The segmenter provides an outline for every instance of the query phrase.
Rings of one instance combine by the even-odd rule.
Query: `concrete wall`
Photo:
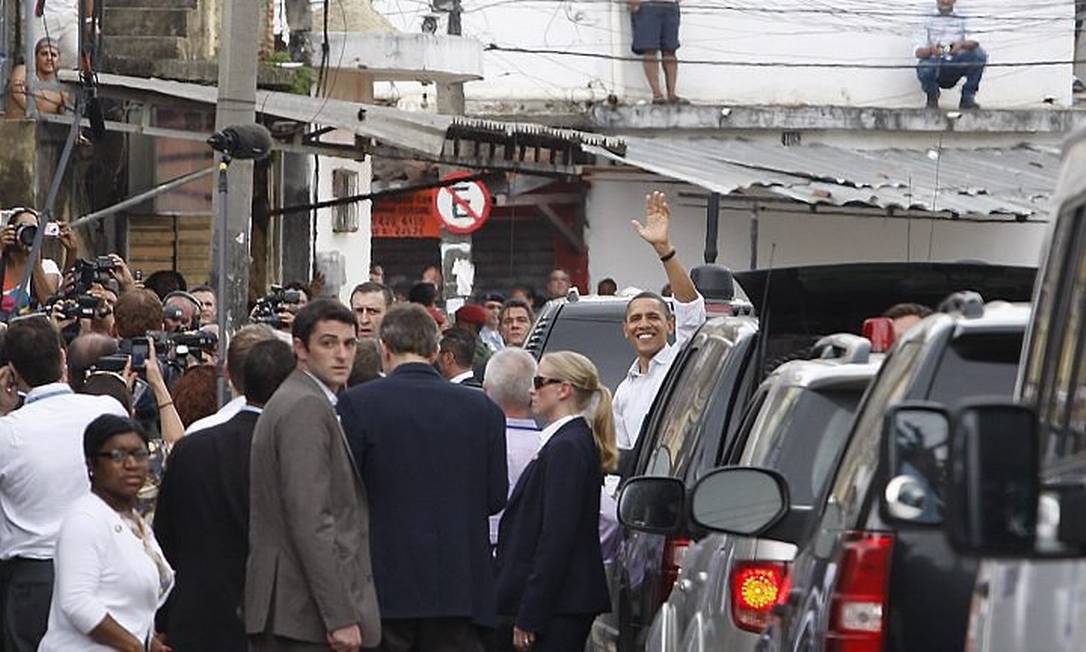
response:
[[[993,263],[1037,265],[1047,229],[1047,224],[971,223],[961,221],[893,218],[876,215],[856,215],[853,209],[820,208],[818,213],[811,213],[804,205],[764,204],[759,216],[758,267],[769,267],[771,251],[775,267],[803,264],[847,262],[939,261],[980,260]],[[705,237],[705,199],[690,194],[702,192],[688,185],[645,179],[625,180],[606,175],[593,176],[587,198],[589,269],[592,284],[607,276],[615,278],[620,287],[632,286],[658,290],[665,282],[662,269],[656,262],[652,251],[641,241],[630,225],[630,219],[642,219],[644,196],[654,188],[668,192],[673,211],[673,242],[686,266],[701,264]],[[721,211],[717,261],[737,270],[751,268],[750,208],[738,206]]]
[[[348,233],[333,233],[333,208],[318,209],[316,220],[316,263],[320,268],[321,254],[340,254],[342,258],[345,276],[337,294],[341,300],[348,303],[350,290],[356,285],[369,280],[371,223],[370,218],[370,202],[358,202],[357,207],[359,214],[359,230]],[[319,199],[324,200],[333,198],[332,178],[334,169],[343,168],[354,170],[358,175],[358,193],[369,192],[371,185],[370,161],[363,162],[331,157],[320,157],[317,184]],[[284,247],[297,246],[293,243],[285,242]]]
[[[807,2],[800,0],[779,0],[769,3],[752,0],[684,0],[680,58],[691,61],[886,64],[906,66],[895,70],[771,68],[684,63],[680,73],[680,94],[696,102],[734,104],[814,104],[903,107],[924,105],[914,72],[913,37],[924,15],[935,8],[935,0]],[[631,56],[629,14],[622,0],[464,0],[463,33],[486,44],[623,57]],[[494,51],[486,52],[484,81],[467,84],[468,100],[543,100],[559,105],[614,96],[629,103],[650,96],[639,63],[554,54],[528,54]],[[958,12],[976,17],[972,29],[995,63],[1074,59],[1074,0],[1047,0],[1036,4],[1010,0],[959,0]],[[1071,102],[1071,69],[1069,65],[989,69],[977,100],[991,108],[1039,107],[1046,98],[1061,106]],[[427,8],[420,3],[376,0],[373,5],[403,31],[417,32]],[[390,93],[407,101],[418,90],[401,84]],[[947,105],[957,101],[956,92],[944,98]]]

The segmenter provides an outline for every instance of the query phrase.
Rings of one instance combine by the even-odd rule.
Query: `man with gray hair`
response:
[[[522,348],[506,348],[493,355],[487,363],[483,388],[488,397],[501,408],[506,417],[506,449],[509,490],[511,494],[522,472],[538,452],[540,429],[531,416],[531,394],[538,364],[533,356]],[[502,512],[490,517],[490,544],[495,547]]]

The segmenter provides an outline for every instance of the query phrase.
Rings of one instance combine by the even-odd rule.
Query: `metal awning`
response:
[[[518,123],[507,123],[410,111],[335,99],[261,90],[257,90],[255,105],[258,115],[305,125],[315,125],[317,129],[307,134],[300,130],[277,141],[276,149],[359,158],[365,153],[400,158],[412,158],[465,167],[567,174],[575,173],[577,164],[587,159],[584,147],[591,146],[601,151],[622,152],[624,147],[620,139],[582,132]],[[99,95],[149,104],[214,106],[218,87],[158,79],[151,79],[102,73],[98,77]],[[155,127],[145,120],[142,124],[107,122],[108,129],[163,137],[206,140],[208,133]],[[321,136],[333,129],[355,134],[357,144],[347,145],[321,140]],[[62,71],[59,76],[63,82],[76,83],[79,77],[75,71]],[[70,122],[69,116],[40,116],[50,122]]]
[[[811,205],[856,206],[877,207],[889,210],[918,210],[962,216],[1004,216],[1010,219],[1044,221],[1055,186],[1060,163],[1059,151],[1030,147],[963,149],[903,149],[859,150],[819,144],[790,146],[737,139],[676,139],[627,137],[625,154],[589,145],[586,150],[599,156],[726,195],[756,188]]]

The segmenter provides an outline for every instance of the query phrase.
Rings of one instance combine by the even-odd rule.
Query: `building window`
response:
[[[337,205],[333,207],[333,232],[339,233],[359,231],[358,202],[351,202]],[[332,170],[333,198],[340,199],[358,194],[358,173],[353,170],[342,168]]]

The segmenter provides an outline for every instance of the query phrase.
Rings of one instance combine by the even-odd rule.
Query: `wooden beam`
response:
[[[538,194],[529,194],[513,196],[505,195],[499,195],[497,205],[504,207],[538,207],[543,205],[558,204],[578,204],[583,200],[584,196],[579,193],[542,193]]]
[[[569,226],[565,222],[551,206],[547,204],[537,204],[537,208],[563,237],[580,253],[584,253],[588,250],[587,246],[580,235],[578,234]]]

